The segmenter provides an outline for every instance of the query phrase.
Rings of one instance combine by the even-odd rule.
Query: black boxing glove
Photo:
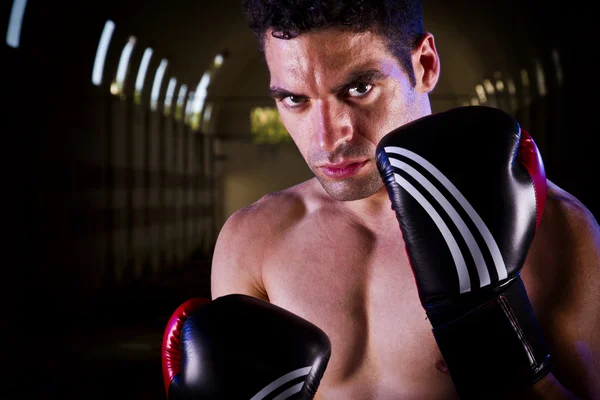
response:
[[[546,190],[546,178],[540,154],[533,140],[510,115],[496,108],[480,106],[462,107],[420,118],[387,134],[377,146],[377,164],[399,222],[421,302],[433,327],[433,333],[458,393],[463,398],[489,398],[492,394],[526,387],[536,382],[550,372],[550,356],[523,284],[520,273],[544,210]]]
[[[162,358],[164,385],[169,400],[216,400],[243,399],[247,400],[278,399],[313,399],[330,358],[331,347],[330,340],[324,332],[313,324],[282,308],[250,296],[234,294],[217,298],[213,301],[200,298],[188,300],[173,313],[164,333],[162,347]]]

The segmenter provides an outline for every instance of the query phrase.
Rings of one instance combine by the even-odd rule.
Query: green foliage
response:
[[[281,120],[277,109],[272,107],[258,107],[251,110],[251,114],[250,118],[251,122],[251,132],[253,136],[253,141],[258,144],[267,144],[290,143],[292,140]]]

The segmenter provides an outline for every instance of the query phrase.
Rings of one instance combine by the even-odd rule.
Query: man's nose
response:
[[[351,140],[353,136],[353,130],[351,118],[348,108],[340,104],[332,104],[332,102],[320,101],[316,106],[315,121],[317,134],[316,139],[320,148],[329,152],[333,151],[342,144]]]

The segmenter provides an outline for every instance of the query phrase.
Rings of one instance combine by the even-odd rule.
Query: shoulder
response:
[[[262,281],[262,267],[273,245],[285,235],[286,230],[292,229],[305,215],[310,204],[311,186],[308,181],[279,192],[267,194],[254,203],[240,209],[231,215],[224,224],[220,231],[213,256],[211,278],[213,297],[234,292],[253,295],[262,294],[261,298],[267,297]]]
[[[555,238],[565,242],[566,248],[580,254],[582,249],[588,251],[600,247],[600,233],[598,222],[586,206],[581,201],[571,194],[549,181],[548,186],[547,197],[545,209],[540,226],[540,235],[549,238]],[[584,248],[580,247],[584,244]]]
[[[600,291],[600,229],[596,219],[585,205],[574,196],[549,181],[547,199],[543,217],[528,259],[527,271],[523,270],[523,278],[528,288],[537,318],[549,344],[554,366],[553,371],[556,377],[566,386],[575,393],[600,393],[600,336],[596,333],[600,322],[600,303],[597,298]]]
[[[552,182],[548,181],[547,199],[541,223],[535,237],[530,254],[536,265],[535,269],[542,269],[551,266],[555,266],[565,273],[574,273],[582,269],[600,273],[600,267],[598,263],[600,256],[600,230],[596,219],[585,205],[573,195],[562,189]],[[545,271],[547,276],[549,271]]]
[[[562,315],[580,315],[598,307],[593,304],[598,302],[591,295],[600,291],[600,229],[596,219],[585,205],[571,194],[549,181],[547,199],[543,217],[528,257],[528,271],[524,271],[541,297],[540,302],[548,307],[552,306],[564,309]]]
[[[234,236],[239,239],[246,239],[268,238],[282,230],[284,230],[301,218],[305,213],[310,201],[310,192],[308,182],[306,182],[284,190],[267,194],[252,204],[238,210],[229,217],[223,227],[220,234],[220,241],[223,237],[230,236]]]

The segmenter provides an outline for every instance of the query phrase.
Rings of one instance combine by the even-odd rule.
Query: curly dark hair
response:
[[[317,31],[335,27],[357,32],[371,31],[386,38],[387,48],[398,60],[407,73],[414,87],[416,83],[411,60],[411,51],[423,34],[422,5],[420,0],[242,0],[243,11],[248,21],[248,25],[258,40],[260,52],[264,52],[265,33],[271,29],[274,37],[281,39],[290,39],[306,32]]]

